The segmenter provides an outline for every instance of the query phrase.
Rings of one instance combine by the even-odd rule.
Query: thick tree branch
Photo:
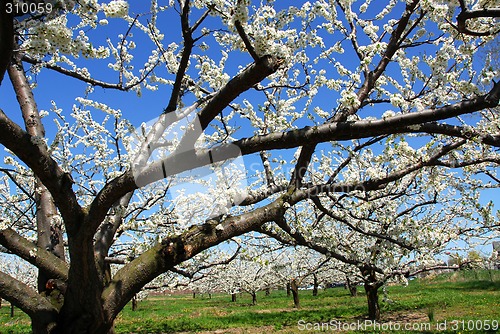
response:
[[[440,134],[459,138],[468,139],[478,139],[481,143],[492,146],[496,147],[500,147],[500,134],[489,134],[482,132],[477,131],[473,128],[467,128],[460,126],[445,124],[441,124],[434,122],[430,122],[428,123],[424,123],[418,126],[410,126],[405,129],[405,132],[412,133],[419,133]]]
[[[215,117],[237,97],[242,93],[250,89],[270,75],[276,72],[281,64],[280,60],[271,56],[264,56],[237,75],[226,84],[210,101],[199,113],[199,118],[202,129],[206,129],[208,125]]]
[[[92,225],[89,228],[89,234],[95,233],[101,222],[103,222],[110,208],[122,197],[138,188],[137,184],[135,182],[132,170],[127,170],[124,174],[114,179],[105,185],[98,194],[88,208],[88,217],[92,217],[91,221],[88,222]]]
[[[28,166],[49,190],[67,226],[67,231],[70,232],[72,228],[83,214],[72,188],[73,181],[70,174],[64,172],[50,156],[46,148],[45,143],[41,143],[42,138],[32,137],[6,116],[6,114],[0,108],[0,143],[10,150]]]
[[[191,127],[191,129],[185,132],[178,146],[177,151],[183,152],[192,150],[194,146],[194,142],[198,139],[201,134],[200,130],[204,131],[217,115],[242,93],[250,89],[270,75],[277,71],[282,61],[275,57],[269,56],[263,56],[256,62],[252,64],[228,82],[220,91],[215,94],[198,114],[198,119],[194,120],[202,127],[197,126]]]
[[[500,92],[500,84],[496,83],[492,89],[488,94],[454,104],[434,109],[423,110],[423,111],[398,115],[389,118],[371,121],[340,122],[340,123],[325,124],[313,127],[306,127],[298,130],[294,130],[283,133],[274,133],[262,135],[240,140],[233,143],[239,147],[243,155],[257,152],[263,149],[273,149],[292,148],[300,145],[305,142],[314,143],[338,140],[346,140],[373,137],[381,135],[403,133],[408,132],[409,127],[414,126],[417,132],[420,125],[427,123],[442,120],[474,112],[488,108],[492,108],[498,106],[498,95]],[[212,150],[213,156],[223,156],[223,150],[228,148],[222,145]],[[496,143],[498,146],[498,139]]]
[[[165,177],[206,165],[208,154],[211,158],[211,162],[217,162],[266,150],[290,148],[301,146],[304,142],[313,143],[366,138],[392,134],[411,132],[426,132],[434,127],[437,131],[441,128],[451,131],[451,127],[433,125],[430,123],[498,106],[500,90],[500,84],[496,83],[488,94],[439,108],[404,114],[397,115],[393,117],[377,120],[331,123],[284,132],[279,132],[256,136],[239,140],[232,143],[222,144],[213,148],[208,152],[197,152],[190,150],[177,154],[172,155],[163,160],[151,164],[143,175],[137,175],[137,179],[153,182],[158,180],[160,175]],[[131,170],[105,186],[94,202],[95,207],[109,208],[121,196],[137,187]],[[483,136],[483,142],[500,147],[500,136]],[[459,135],[459,131],[456,127],[454,132],[458,137],[463,138],[464,134]],[[107,209],[101,213],[103,218]]]
[[[412,2],[407,4],[404,12],[396,27],[392,33],[386,49],[382,57],[375,70],[369,72],[362,86],[358,92],[358,99],[361,105],[363,104],[370,94],[375,85],[375,83],[385,70],[404,40],[404,35],[411,17],[419,3],[419,0],[413,0]],[[349,113],[352,114],[356,111],[352,107]],[[422,20],[422,16],[418,19],[418,20]]]
[[[289,187],[293,187],[298,188],[302,185],[302,181],[306,173],[312,157],[314,153],[316,148],[316,143],[311,145],[306,145],[302,146],[300,153],[289,183]]]
[[[256,62],[258,61],[260,57],[259,57],[251,43],[240,21],[236,20],[234,23],[237,31],[241,38],[247,50],[251,56],[254,60]]]
[[[274,185],[262,190],[249,191],[246,197],[239,205],[242,206],[246,206],[258,203],[268,198],[272,195],[286,190],[289,188],[288,185],[284,184],[280,184],[278,185]]]
[[[50,301],[38,293],[33,289],[20,281],[0,271],[0,296],[19,308],[28,315],[32,319],[33,323],[45,323],[45,325],[56,321],[57,311]]]
[[[42,248],[48,250],[60,258],[64,260],[64,242],[61,227],[54,218],[59,215],[51,194],[43,184],[38,177],[35,177],[35,189],[37,245]],[[21,110],[25,125],[26,130],[31,137],[45,138],[45,131],[32,90],[29,83],[23,68],[19,53],[15,52],[11,66],[8,69],[9,77],[15,92]],[[47,274],[44,270],[40,270],[38,277],[38,291],[45,291],[46,283],[51,276]]]
[[[277,70],[280,64],[279,60],[269,56],[261,58],[257,63],[253,64],[232,79],[218,92],[209,101],[199,114],[199,120],[203,129],[232,101],[239,95],[252,87]],[[89,209],[89,214],[95,222],[99,222],[103,220],[107,211],[119,198],[128,192],[137,189],[136,179],[134,179],[133,171],[129,170],[124,174],[110,182],[101,190],[92,203]],[[178,151],[184,152],[183,147],[187,147],[185,154],[171,154],[172,163],[169,168],[173,167],[176,171],[185,170],[202,166],[206,164],[206,156],[198,157],[195,156],[193,161],[193,144],[201,133],[188,133],[188,130],[183,137],[187,139],[179,145]],[[156,181],[150,175],[162,175],[166,177],[173,174],[167,171],[163,173],[164,166],[160,163],[147,168],[146,172],[137,177],[140,183],[141,178],[151,182]]]
[[[190,1],[186,0],[183,6],[181,16],[181,24],[184,46],[179,64],[170,99],[168,105],[165,109],[164,113],[174,112],[177,108],[180,96],[182,92],[181,89],[185,74],[189,64],[189,60],[191,55],[194,43],[192,36],[192,30],[189,24]]]
[[[96,255],[99,259],[99,260],[104,261],[113,242],[116,232],[121,225],[123,221],[123,214],[124,210],[128,205],[134,192],[130,192],[120,198],[118,202],[113,206],[110,217],[103,222],[100,227],[99,231],[96,233],[94,247]]]
[[[52,277],[59,278],[66,281],[68,277],[68,266],[64,261],[45,249],[37,247],[34,243],[24,238],[15,231],[9,228],[4,230],[0,231],[0,244],[2,245],[10,251],[43,271]]]
[[[495,34],[499,32],[499,29],[493,32],[489,31],[479,32],[470,30],[467,26],[467,21],[471,19],[478,18],[500,18],[500,8],[488,8],[472,10],[467,9],[466,5],[464,0],[459,0],[461,8],[461,11],[457,17],[457,25],[450,24],[461,33],[468,35],[475,36],[487,36]]]
[[[0,3],[0,86],[1,84],[5,73],[10,63],[13,49],[14,45],[14,34],[13,19],[12,14],[7,13],[6,5],[8,1],[1,0]]]
[[[109,317],[115,317],[125,304],[147,283],[162,273],[167,271],[204,250],[231,238],[248,232],[260,225],[275,219],[283,211],[283,201],[281,197],[273,203],[237,217],[230,217],[219,223],[207,223],[200,226],[194,226],[178,237],[167,238],[138,257],[117,272],[111,283],[103,292],[103,298],[106,310],[110,312]]]

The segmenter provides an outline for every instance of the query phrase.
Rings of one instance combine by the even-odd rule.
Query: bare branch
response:
[[[192,35],[192,30],[189,24],[189,19],[190,5],[189,1],[185,1],[185,3],[182,9],[181,18],[182,36],[183,34],[184,46],[181,58],[177,72],[169,102],[167,106],[164,111],[164,113],[172,112],[176,110],[181,93],[182,84],[189,64],[189,61],[194,44],[194,41]]]
[[[25,54],[22,57],[22,61],[26,62],[33,65],[40,65],[47,68],[55,71],[62,74],[90,84],[98,87],[111,89],[115,89],[123,91],[127,90],[132,87],[125,87],[120,84],[109,83],[102,81],[89,77],[77,72],[70,70],[58,65],[49,64],[49,63],[37,60]]]
[[[96,233],[94,247],[98,259],[102,261],[108,254],[109,249],[114,241],[114,237],[118,229],[122,223],[123,219],[122,209],[128,206],[133,194],[133,190],[119,199],[119,201],[113,206],[111,216],[101,224],[99,231]]]

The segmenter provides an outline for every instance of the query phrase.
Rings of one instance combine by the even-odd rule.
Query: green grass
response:
[[[298,324],[300,320],[310,323],[327,323],[333,319],[346,323],[363,322],[367,311],[366,300],[362,288],[358,289],[359,297],[349,297],[348,291],[342,288],[320,290],[319,296],[313,297],[311,291],[300,291],[301,309],[294,309],[291,297],[287,297],[285,291],[273,291],[269,296],[259,293],[257,305],[251,306],[251,297],[245,294],[239,295],[237,302],[233,303],[228,295],[216,294],[210,299],[206,296],[194,298],[190,295],[156,296],[140,302],[137,310],[133,312],[130,304],[123,310],[116,322],[116,330],[117,334],[134,333],[138,334],[212,331],[226,329],[232,333],[259,333],[264,332],[299,333]],[[398,321],[402,323],[419,323],[430,322],[434,324],[459,320],[458,325],[469,329],[475,320],[493,320],[500,321],[500,271],[463,271],[414,280],[406,287],[396,285],[387,287],[389,302],[382,302],[383,293],[380,293],[382,321]],[[9,317],[9,307],[2,307],[0,311],[0,333],[29,333],[29,318],[17,309],[14,318]],[[473,332],[475,331],[435,331],[434,333],[444,333]],[[365,331],[367,333],[388,331]],[[494,334],[500,331],[489,331]]]
[[[31,333],[30,322],[29,317],[17,308],[14,309],[14,317],[10,317],[10,305],[5,306],[5,301],[2,301],[2,306],[0,309],[0,334],[24,334]]]

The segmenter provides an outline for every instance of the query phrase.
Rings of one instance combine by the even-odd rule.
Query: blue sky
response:
[[[157,117],[167,105],[170,95],[171,87],[159,85],[159,91],[153,92],[143,89],[141,98],[132,93],[127,93],[109,89],[96,88],[89,98],[108,104],[112,108],[121,110],[124,117],[130,120],[134,126],[139,126],[143,122],[147,122]],[[50,71],[43,71],[34,78],[38,84],[34,92],[39,109],[44,110],[50,110],[52,100],[56,101],[58,107],[63,108],[66,114],[70,113],[76,97],[83,96],[86,86],[74,79],[64,77],[60,74]],[[7,76],[0,87],[0,106],[8,116],[22,124],[19,108]],[[128,25],[120,20],[109,19],[110,24],[104,29],[105,33],[101,32],[88,32],[95,46],[105,44],[108,37],[115,43],[119,42],[118,34],[127,32]],[[180,43],[181,39],[180,25],[177,14],[172,11],[163,15],[167,18],[162,24],[166,32],[166,45],[173,41]],[[88,62],[85,65],[98,79],[117,83],[117,74],[106,67],[109,60]],[[132,52],[138,61],[135,66],[139,66],[147,59],[150,50],[154,47],[153,43],[144,38],[141,32],[134,30],[134,38],[139,47]],[[237,74],[239,64],[245,66],[252,61],[248,54],[236,53],[229,59],[227,71],[230,75]],[[338,94],[324,91],[315,98],[313,105],[320,105],[331,109],[335,109],[334,101],[338,98]],[[141,0],[132,0],[130,4],[130,13],[146,13],[149,9],[149,3]],[[343,56],[339,56],[338,61],[343,62],[346,67],[357,66],[357,62],[351,63],[353,52],[347,52]],[[389,106],[379,108],[368,108],[362,112],[363,116],[370,115],[380,116]],[[49,138],[53,137],[55,128],[50,116],[43,121]],[[484,191],[482,199],[485,203],[498,197],[498,190]],[[211,48],[208,52],[213,57],[220,60],[220,52]],[[288,150],[278,153],[288,159],[295,150]],[[276,1],[276,6],[286,6],[292,2],[286,1]],[[248,93],[236,101],[241,102],[243,98],[256,97],[255,93]],[[248,163],[259,161],[255,156],[244,158]],[[249,128],[243,125],[241,133],[250,135]],[[398,69],[394,67],[389,69],[395,76]],[[324,64],[319,62],[318,67],[329,66],[326,60]],[[142,23],[146,23],[147,15],[140,18]],[[165,69],[159,68],[158,73],[165,74]],[[215,18],[209,17],[208,23],[215,22]],[[303,2],[296,1],[293,5],[300,6]],[[303,123],[312,126],[312,122],[306,121]],[[500,209],[500,204],[496,203],[496,210]],[[231,125],[239,125],[243,124],[239,122]],[[326,45],[330,40],[325,40]]]

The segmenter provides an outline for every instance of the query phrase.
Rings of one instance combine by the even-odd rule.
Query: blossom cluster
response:
[[[127,1],[123,0],[113,0],[107,4],[102,4],[102,9],[106,17],[113,18],[122,18],[127,16],[128,15],[129,5]]]

